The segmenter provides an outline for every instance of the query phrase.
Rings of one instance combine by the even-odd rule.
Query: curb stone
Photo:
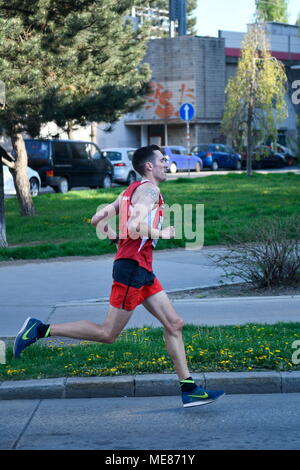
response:
[[[277,371],[272,371],[268,372],[238,372],[240,373],[233,372],[221,373],[221,374],[212,372],[210,373],[205,373],[205,389],[220,389],[224,388],[226,393],[233,394],[244,394],[267,393],[281,393],[281,374]],[[299,385],[300,383],[300,375],[299,377]]]
[[[179,383],[176,374],[148,374],[134,376],[130,375],[109,377],[79,377],[26,380],[0,382],[0,400],[23,399],[73,398],[129,397],[162,396],[174,396],[180,393]],[[193,373],[193,378],[206,389],[224,389],[227,394],[252,394],[275,393],[295,393],[300,392],[300,371],[288,372],[268,371],[266,372],[223,372]]]
[[[287,372],[283,372],[281,373],[282,381],[282,393],[291,393],[300,392],[300,371],[295,371],[292,373]]]
[[[65,398],[82,398],[119,397],[123,396],[130,397],[134,396],[134,376],[120,376],[118,377],[82,377],[68,378],[66,379],[65,394]]]

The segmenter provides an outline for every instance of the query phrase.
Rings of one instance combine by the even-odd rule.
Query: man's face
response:
[[[155,158],[152,163],[153,164],[153,168],[152,173],[156,180],[159,182],[165,181],[167,177],[166,175],[168,167],[167,160],[167,159],[159,150],[155,150],[154,152]]]

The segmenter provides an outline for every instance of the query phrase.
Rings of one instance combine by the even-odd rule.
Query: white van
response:
[[[124,184],[129,185],[136,181],[141,179],[140,175],[135,171],[132,165],[132,158],[136,148],[106,148],[101,150],[101,154],[105,157],[110,160],[114,168],[114,176],[113,181],[120,184]]]

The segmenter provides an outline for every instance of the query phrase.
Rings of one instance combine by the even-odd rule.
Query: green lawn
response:
[[[193,179],[185,178],[164,183],[160,187],[167,205],[179,204],[205,204],[205,245],[223,244],[225,236],[247,227],[250,219],[257,219],[267,216],[271,217],[276,214],[284,216],[299,214],[300,192],[300,175],[291,173],[281,174],[256,174],[250,178],[243,174],[230,174],[222,176],[211,176]],[[78,255],[94,255],[114,252],[115,248],[106,240],[101,241],[96,237],[95,228],[90,225],[90,219],[99,205],[112,202],[125,187],[118,187],[108,191],[103,189],[96,190],[72,191],[66,194],[46,194],[33,199],[38,213],[34,218],[20,217],[17,199],[7,199],[5,203],[7,226],[7,237],[9,245],[37,242],[36,246],[25,246],[0,250],[0,260],[44,258]],[[158,244],[159,249],[185,246],[186,238],[169,241],[160,240]]]
[[[25,350],[19,359],[13,359],[12,354],[12,346],[7,347],[7,364],[0,366],[0,380],[17,380],[35,378],[66,377],[79,376],[112,376],[128,374],[157,373],[174,373],[173,365],[166,351],[163,339],[163,328],[144,327],[124,330],[115,343],[111,345],[83,341],[78,345],[45,345],[45,340],[36,343]],[[300,369],[300,365],[294,364],[292,360],[293,353],[297,353],[293,346],[293,342],[300,339],[300,323],[278,323],[273,325],[261,324],[248,324],[240,326],[202,327],[191,325],[185,325],[183,333],[190,372],[226,371],[248,371],[271,370],[291,371]]]

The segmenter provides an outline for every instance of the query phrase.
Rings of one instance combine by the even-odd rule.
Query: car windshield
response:
[[[37,158],[48,159],[49,155],[49,142],[37,141],[26,141],[25,139],[25,145],[28,156],[32,159]]]

